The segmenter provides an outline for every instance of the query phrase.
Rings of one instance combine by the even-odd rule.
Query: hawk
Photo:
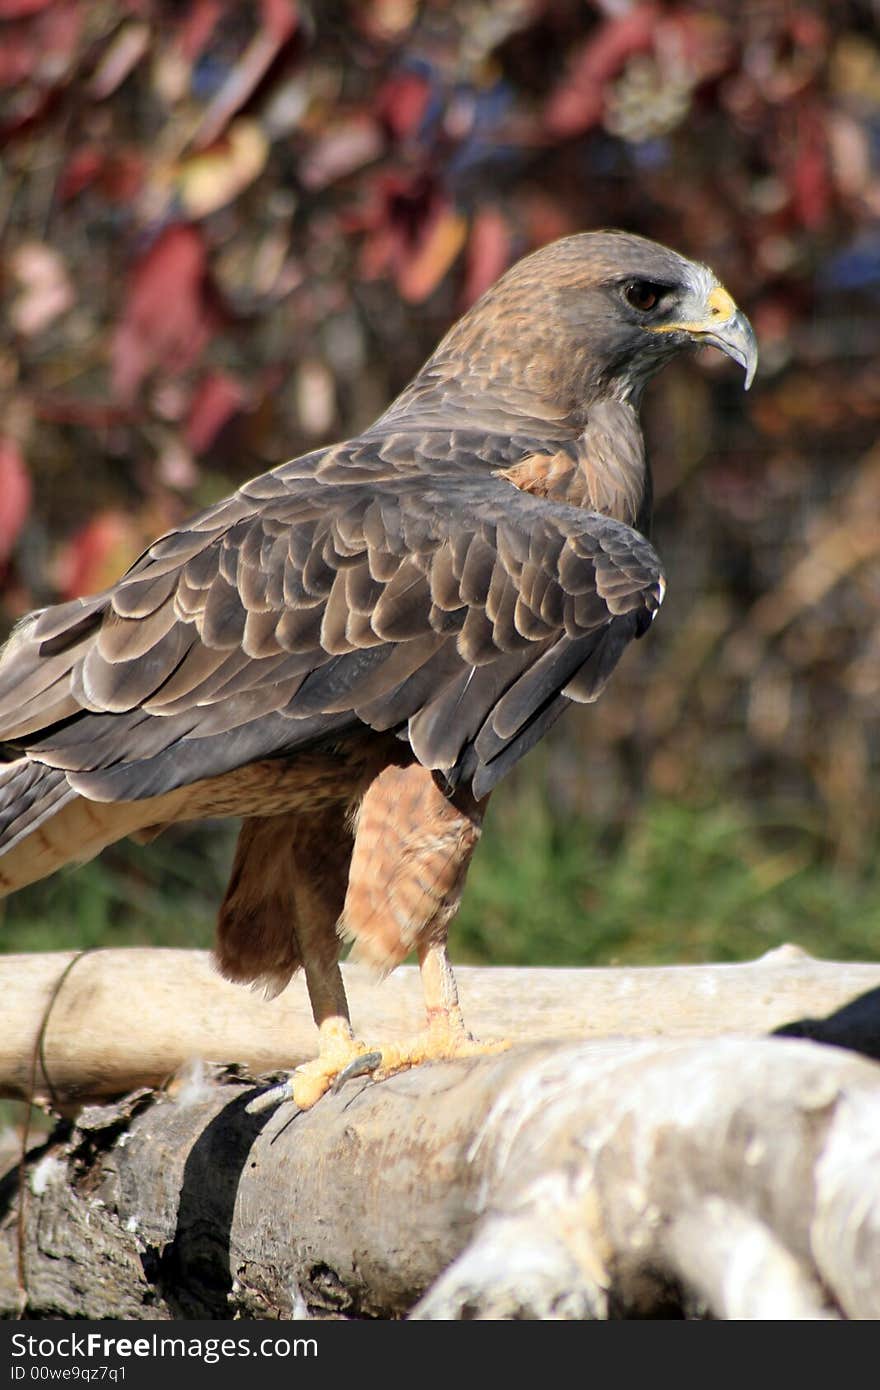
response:
[[[172,822],[225,815],[244,819],[216,934],[215,956],[223,975],[276,994],[302,966],[319,1035],[319,1054],[271,1094],[308,1106],[368,1052],[380,1075],[427,1058],[476,1050],[463,1021],[446,943],[491,790],[571,703],[596,700],[628,643],[646,633],[663,599],[663,570],[647,539],[652,490],[638,413],[645,383],[677,353],[692,345],[713,344],[754,376],[758,352],[751,325],[709,269],[639,236],[613,231],[569,236],[519,261],[455,324],[414,379],[379,419],[355,438],[283,463],[153,543],[112,589],[35,612],[17,625],[0,660],[0,890],[5,894],[129,835],[147,839]],[[427,1030],[408,1044],[373,1051],[352,1032],[338,960],[343,941],[382,973],[416,951],[425,993]]]

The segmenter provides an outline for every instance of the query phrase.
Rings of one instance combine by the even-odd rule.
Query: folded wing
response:
[[[367,727],[406,738],[420,763],[443,772],[451,789],[466,780],[483,797],[571,702],[595,700],[628,642],[646,631],[663,596],[660,562],[644,536],[607,517],[535,498],[492,476],[427,479],[423,473],[341,483],[281,470],[254,481],[225,502],[154,544],[117,585],[100,596],[43,610],[21,624],[0,659],[0,738],[10,756],[27,756],[64,771],[73,789],[97,801],[135,800]]]

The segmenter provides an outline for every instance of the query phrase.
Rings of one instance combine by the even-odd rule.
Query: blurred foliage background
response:
[[[666,961],[753,956],[787,938],[826,956],[876,955],[880,656],[880,376],[877,359],[880,288],[880,43],[871,0],[680,0],[260,0],[0,0],[0,603],[6,627],[29,608],[104,586],[158,533],[260,470],[365,426],[412,375],[450,322],[519,255],[568,231],[622,225],[709,262],[752,318],[762,346],[762,368],[747,398],[738,373],[715,353],[675,364],[656,383],[644,410],[658,497],[654,539],[668,566],[670,595],[650,639],[629,653],[603,701],[572,712],[495,797],[453,945],[457,958],[515,962]],[[94,865],[23,892],[5,906],[4,950],[143,941],[206,945],[229,861],[234,827],[172,833],[145,850],[119,845]]]

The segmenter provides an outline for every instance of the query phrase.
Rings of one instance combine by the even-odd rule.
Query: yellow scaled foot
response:
[[[321,1049],[318,1057],[294,1070],[286,1081],[259,1095],[246,1107],[250,1113],[257,1113],[290,1099],[302,1110],[310,1108],[330,1089],[336,1090],[349,1079],[368,1074],[379,1080],[427,1061],[443,1060],[501,1052],[511,1045],[507,1039],[484,1044],[476,1040],[458,1023],[444,1016],[433,1021],[425,1031],[408,1040],[383,1044],[370,1044],[357,1039],[340,1029],[329,1031],[322,1030]]]
[[[378,1079],[428,1061],[448,1060],[469,1056],[486,1055],[506,1050],[511,1044],[507,1039],[486,1043],[476,1040],[457,1022],[443,1016],[433,1020],[425,1031],[400,1043],[390,1043],[377,1048],[381,1053],[381,1063],[377,1070]]]
[[[249,1113],[259,1113],[290,1099],[302,1110],[311,1108],[341,1075],[355,1075],[355,1066],[363,1060],[362,1070],[371,1071],[378,1067],[382,1055],[354,1037],[346,1019],[334,1017],[324,1021],[320,1027],[320,1048],[318,1057],[296,1068],[284,1082],[260,1094],[251,1101],[246,1108]]]

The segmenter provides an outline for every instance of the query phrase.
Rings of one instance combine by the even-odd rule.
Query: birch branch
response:
[[[0,1096],[25,1099],[30,1093],[35,1053],[42,1057],[35,1076],[37,1098],[67,1106],[160,1084],[192,1058],[243,1064],[253,1075],[288,1068],[315,1054],[317,1036],[301,978],[271,1002],[216,975],[207,952],[144,949],[0,956],[0,996],[4,1001],[0,1046]],[[731,1034],[761,1035],[790,1025],[815,1037],[880,1055],[880,965],[817,961],[793,947],[785,947],[752,963],[623,969],[462,968],[457,971],[466,1019],[474,1034],[485,1039],[506,1037],[515,1042],[586,1039],[609,1036],[682,1038]],[[379,984],[362,968],[344,968],[355,1028],[364,1038],[396,1040],[423,1027],[422,995],[416,968],[404,967]]]

